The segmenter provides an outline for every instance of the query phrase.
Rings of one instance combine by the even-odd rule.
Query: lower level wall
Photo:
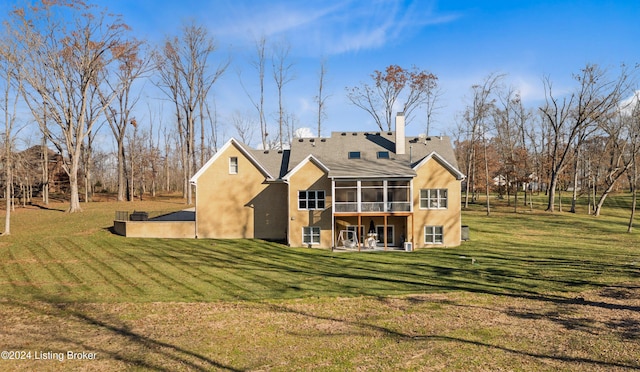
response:
[[[153,238],[195,238],[195,221],[114,221],[114,231],[116,234],[128,237]]]

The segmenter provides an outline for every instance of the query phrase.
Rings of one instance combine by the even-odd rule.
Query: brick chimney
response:
[[[398,155],[404,155],[406,151],[405,146],[405,118],[403,112],[398,112],[396,118],[396,134],[395,138],[396,142],[396,149],[395,153]]]

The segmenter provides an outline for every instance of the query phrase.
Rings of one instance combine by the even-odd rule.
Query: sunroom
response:
[[[411,200],[412,190],[411,178],[376,178],[374,179],[332,179],[334,246],[343,249],[371,250],[404,249],[404,244],[407,240],[407,232],[412,222],[411,217],[413,209]]]

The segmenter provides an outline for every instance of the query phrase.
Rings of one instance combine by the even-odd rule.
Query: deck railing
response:
[[[360,208],[358,209],[358,202],[335,202],[335,213],[365,212],[363,213],[372,212],[407,212],[411,211],[411,202],[364,202],[360,203]]]

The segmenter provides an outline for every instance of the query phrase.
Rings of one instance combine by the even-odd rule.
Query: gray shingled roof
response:
[[[260,164],[275,178],[281,178],[311,154],[329,169],[329,177],[344,178],[352,177],[356,178],[377,177],[412,177],[416,175],[412,167],[434,151],[457,169],[458,165],[449,137],[405,137],[405,155],[399,155],[395,153],[395,132],[333,132],[330,138],[313,138],[295,139],[290,150],[279,151],[273,150],[253,150],[245,147]],[[358,151],[362,154],[360,159],[348,159],[348,153],[352,151]],[[389,151],[389,159],[379,159],[376,153]]]
[[[276,179],[281,178],[286,172],[286,165],[283,171],[283,164],[287,164],[289,155],[289,150],[280,151],[276,150],[250,150],[251,155]]]
[[[323,138],[295,139],[291,146],[291,155],[288,168],[292,169],[311,153],[315,157],[330,169],[329,177],[343,178],[348,177],[415,177],[415,172],[411,167],[433,152],[436,152],[451,164],[457,168],[457,163],[450,141],[448,137],[405,137],[405,155],[399,155],[395,153],[395,132],[333,132],[330,138]],[[352,151],[358,151],[362,154],[360,159],[348,159],[348,153]],[[389,151],[389,159],[378,159],[377,154],[381,151]]]

